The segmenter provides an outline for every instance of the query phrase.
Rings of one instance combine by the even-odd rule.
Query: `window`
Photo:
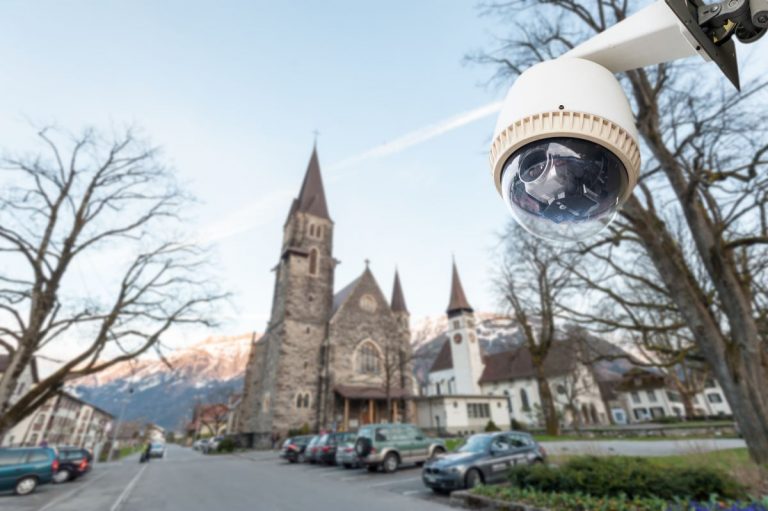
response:
[[[490,407],[488,403],[467,403],[467,412],[468,418],[490,418]]]
[[[717,385],[714,379],[712,378],[708,378],[705,383],[705,387],[708,388],[715,388]]]
[[[311,248],[309,256],[309,272],[312,276],[317,274],[318,258],[318,253],[316,248]]]
[[[309,231],[310,237],[314,237],[315,233],[315,226],[314,224],[310,224],[310,228]]]
[[[304,395],[303,402],[303,406],[304,408],[308,408],[310,405],[310,397],[309,393],[305,393]]]
[[[650,417],[646,408],[637,408],[633,410],[633,414],[634,414],[636,420],[640,420],[641,421],[646,420]]]
[[[0,451],[0,466],[17,465],[22,463],[27,454],[27,451]]]
[[[654,390],[648,390],[647,393],[648,398],[650,402],[657,402],[657,397]]]
[[[637,392],[633,392],[632,391],[631,396],[633,403],[638,404],[641,402],[641,399],[638,393]]]
[[[672,391],[666,391],[667,396],[670,402],[681,402],[681,397],[679,393]]]
[[[437,382],[436,385],[436,395],[441,395],[441,386],[440,382]]]
[[[528,412],[531,410],[530,404],[527,393],[525,389],[520,389],[520,395],[522,406],[522,410]]]
[[[652,407],[650,410],[651,414],[654,419],[663,417],[666,415],[664,409],[661,407]]]
[[[317,226],[316,233],[318,239],[322,239],[323,235],[323,226]]]
[[[460,321],[458,320],[454,320],[453,323],[453,328],[455,329],[459,329],[461,325]]]
[[[718,404],[723,402],[723,400],[720,394],[716,393],[710,393],[706,395],[709,402],[714,404]]]
[[[303,403],[303,397],[300,393],[299,395],[297,395],[296,403],[296,407],[299,408],[301,408]]]
[[[357,372],[364,374],[379,374],[380,370],[380,359],[379,350],[373,342],[369,341],[364,341],[357,350],[356,363],[357,361]]]

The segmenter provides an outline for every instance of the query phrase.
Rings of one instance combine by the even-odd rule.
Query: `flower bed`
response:
[[[622,495],[610,497],[595,497],[579,493],[545,492],[532,489],[524,489],[507,486],[482,486],[467,492],[456,492],[452,498],[457,501],[461,501],[464,506],[474,509],[482,509],[512,511],[690,511],[768,511],[768,502],[739,503],[714,500],[707,502],[691,502],[679,501],[670,503],[663,499],[652,497],[638,497],[632,498]]]

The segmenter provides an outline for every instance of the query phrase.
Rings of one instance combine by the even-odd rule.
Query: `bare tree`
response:
[[[36,154],[3,157],[1,165],[5,184],[0,200],[0,349],[10,355],[7,369],[0,378],[0,435],[56,393],[66,381],[98,372],[153,349],[159,350],[163,336],[175,325],[210,325],[211,306],[223,297],[206,278],[204,252],[176,235],[181,211],[192,202],[174,183],[172,172],[160,162],[158,152],[135,137],[130,129],[107,140],[91,129],[76,138],[47,128],[39,132],[40,152]],[[21,374],[39,352],[63,343],[73,355],[16,401],[10,401]],[[88,271],[97,252],[105,248],[114,250],[109,262],[109,276],[104,278],[97,291],[89,292],[76,279],[78,265]]]
[[[561,302],[565,301],[571,277],[567,266],[556,264],[559,258],[560,250],[529,234],[514,223],[510,223],[504,235],[504,261],[501,273],[496,285],[499,293],[519,326],[526,346],[530,352],[541,402],[542,414],[548,435],[559,435],[559,422],[553,396],[545,371],[544,365],[551,348],[556,339],[556,330],[555,319],[562,314]]]
[[[764,258],[768,238],[767,191],[768,142],[763,95],[767,82],[750,82],[741,93],[702,85],[703,66],[688,67],[686,63],[629,71],[622,76],[632,102],[648,161],[635,195],[630,198],[607,242],[634,246],[645,251],[696,342],[702,356],[707,360],[727,397],[746,440],[751,457],[759,463],[768,463],[768,364],[764,324]],[[559,55],[594,33],[598,33],[629,15],[636,3],[623,0],[601,0],[588,4],[565,0],[515,0],[487,5],[486,12],[508,20],[514,31],[498,48],[471,56],[474,61],[496,65],[498,79],[512,77],[535,62]],[[673,217],[681,217],[694,250],[686,254],[684,240],[680,240],[668,222]],[[703,283],[690,259],[697,259],[703,270]]]

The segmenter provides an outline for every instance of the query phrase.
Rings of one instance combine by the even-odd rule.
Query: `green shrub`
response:
[[[526,424],[516,419],[512,419],[511,424],[511,429],[515,431],[527,431],[528,429]]]
[[[499,427],[495,424],[493,420],[489,420],[484,430],[486,432],[496,432],[501,431]]]
[[[515,486],[549,492],[583,493],[594,496],[612,496],[625,495],[630,498],[639,497],[656,497],[669,500],[676,498],[684,498],[704,500],[715,494],[725,498],[735,499],[744,495],[745,489],[726,473],[713,468],[673,467],[662,468],[646,459],[631,457],[587,457],[575,457],[558,468],[542,465],[517,467],[510,472],[510,479]]]
[[[234,451],[236,445],[234,439],[230,437],[226,437],[219,442],[217,449],[218,452],[230,453]]]

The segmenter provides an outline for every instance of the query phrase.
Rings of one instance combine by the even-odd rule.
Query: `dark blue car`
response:
[[[58,469],[58,459],[55,451],[50,448],[1,448],[0,453],[0,491],[13,491],[18,495],[26,495],[32,493],[38,485],[52,482],[53,476]]]

